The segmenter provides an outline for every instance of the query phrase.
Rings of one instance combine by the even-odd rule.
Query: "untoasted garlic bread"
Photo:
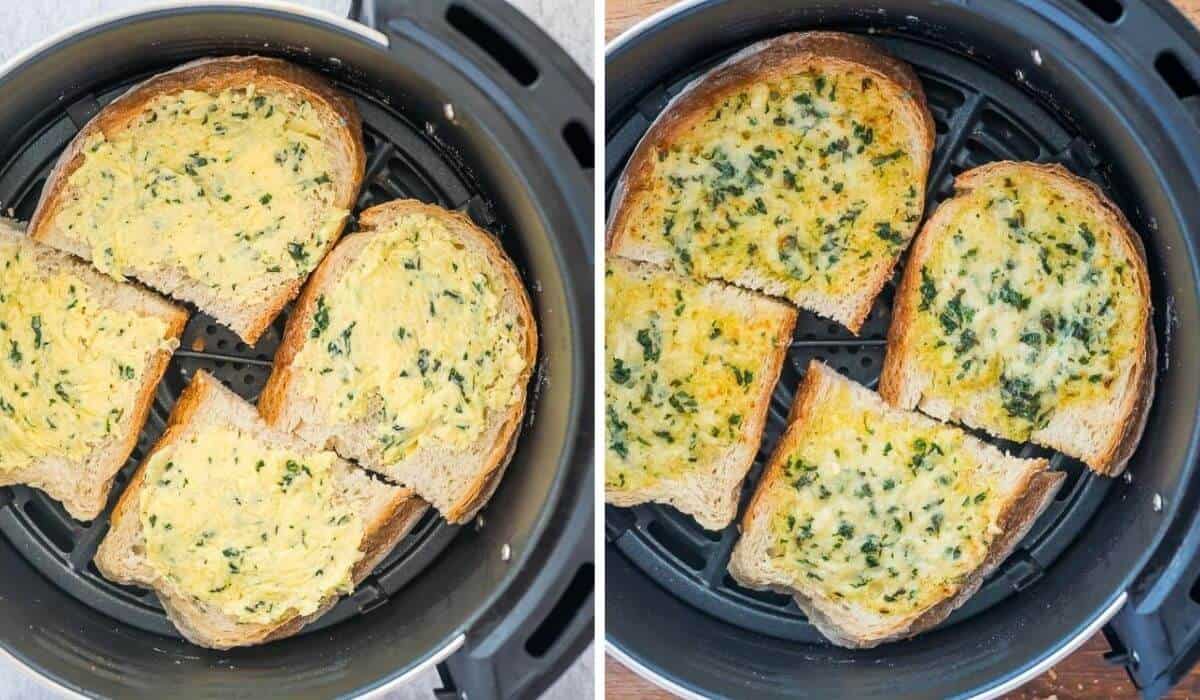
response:
[[[413,488],[453,523],[467,522],[490,499],[512,455],[525,409],[527,386],[537,358],[537,332],[528,296],[515,268],[494,238],[462,215],[412,200],[398,200],[374,207],[359,215],[360,232],[346,238],[313,275],[292,316],[258,407],[269,422]]]
[[[249,56],[198,60],[148,79],[105,107],[84,127],[61,156],[45,187],[29,231],[33,238],[83,258],[113,277],[130,276],[203,310],[253,344],[338,239],[363,177],[365,158],[359,115],[352,101],[336,92],[322,77],[280,60]]]
[[[14,223],[0,218],[0,485],[29,484],[59,500],[73,517],[86,521],[98,516],[106,504],[113,479],[132,452],[151,405],[154,393],[187,321],[187,311],[140,287],[116,282],[67,255],[29,239]]]
[[[1047,471],[1047,460],[1014,458],[952,426],[887,405],[875,394],[815,360],[809,367],[796,397],[791,424],[776,449],[742,522],[742,536],[734,550],[728,570],[741,585],[791,594],[820,632],[840,646],[865,647],[912,636],[939,623],[974,594],[985,577],[1009,555],[1058,491],[1065,474]]]
[[[924,189],[934,142],[934,127],[919,81],[909,66],[881,52],[871,41],[846,34],[813,32],[785,35],[751,45],[693,82],[666,107],[637,147],[618,184],[607,234],[609,251],[619,256],[671,266],[683,273],[720,280],[784,298],[857,331],[916,228],[924,206]]]
[[[792,336],[797,311],[784,303],[716,282],[701,283],[652,265],[613,257],[606,270],[605,390],[606,406],[605,494],[608,502],[623,507],[653,501],[671,504],[710,529],[722,529],[735,518],[741,485],[758,449],[771,396]]]
[[[220,649],[257,644],[289,636],[328,611],[340,597],[361,582],[417,521],[427,506],[407,489],[382,483],[327,451],[317,450],[294,437],[269,428],[252,407],[205,372],[198,372],[174,408],[167,430],[135,474],[112,515],[112,524],[94,559],[103,576],[119,583],[154,588],[174,625],[194,644]]]
[[[880,393],[893,404],[979,428],[1006,439],[1035,442],[1083,460],[1099,474],[1119,475],[1139,441],[1153,396],[1155,349],[1148,276],[1141,243],[1122,213],[1097,187],[1058,166],[999,161],[958,175],[955,197],[943,203],[925,225],[912,252],[896,299]]]

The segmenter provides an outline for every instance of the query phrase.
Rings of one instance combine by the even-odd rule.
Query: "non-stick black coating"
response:
[[[882,12],[877,3],[853,2],[795,4],[718,1],[684,10],[609,53],[606,68],[609,124],[620,124],[653,88],[721,51],[789,30],[823,27],[899,35],[965,55],[1033,95],[1092,144],[1105,168],[1110,189],[1144,240],[1149,262],[1159,350],[1157,392],[1145,438],[1128,468],[1133,481],[1115,483],[1096,515],[1037,583],[979,615],[916,638],[867,651],[849,651],[825,644],[784,641],[717,620],[686,604],[645,576],[613,545],[607,546],[606,615],[609,642],[665,679],[703,694],[734,697],[951,697],[969,695],[995,687],[1038,663],[1073,639],[1132,584],[1172,517],[1193,517],[1175,511],[1193,477],[1196,448],[1196,416],[1200,403],[1200,350],[1194,330],[1200,317],[1194,232],[1200,223],[1198,131],[1177,97],[1150,67],[1170,34],[1148,32],[1119,52],[1111,48],[1117,30],[1148,21],[1149,7],[1127,2],[1122,25],[1107,25],[1078,2],[956,3],[890,2]],[[621,166],[610,153],[609,177]],[[1161,513],[1153,508],[1156,494],[1165,500]]]
[[[416,666],[465,630],[483,635],[496,628],[527,589],[542,589],[549,608],[574,574],[579,558],[563,554],[563,543],[582,539],[590,544],[590,441],[580,429],[590,425],[591,280],[589,172],[578,165],[560,136],[563,126],[534,123],[494,100],[512,89],[502,71],[479,67],[430,41],[419,26],[406,26],[392,36],[390,52],[344,29],[276,10],[190,8],[150,12],[88,31],[49,48],[0,80],[0,164],[19,167],[13,156],[81,95],[98,92],[133,75],[166,68],[199,56],[244,53],[280,55],[314,68],[393,108],[414,125],[430,124],[431,137],[451,164],[472,176],[491,202],[501,240],[525,275],[542,332],[541,372],[529,408],[531,413],[507,476],[484,514],[486,526],[465,528],[452,545],[387,604],[333,627],[257,648],[217,653],[124,625],[63,593],[35,572],[9,542],[0,538],[0,646],[58,682],[85,693],[108,696],[251,696],[328,697],[369,689]],[[456,123],[445,120],[447,103],[455,105]]]

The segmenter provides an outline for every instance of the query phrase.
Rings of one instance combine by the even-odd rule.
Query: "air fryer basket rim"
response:
[[[543,151],[542,159],[525,158],[530,161],[547,161],[529,168],[515,165],[510,169],[517,173],[540,172],[539,168],[557,168],[559,172],[544,175],[541,179],[545,192],[537,194],[546,208],[522,212],[524,222],[531,216],[539,216],[537,230],[555,231],[558,236],[549,239],[545,249],[538,252],[543,258],[539,264],[553,266],[536,273],[529,283],[536,286],[539,294],[561,294],[544,302],[554,304],[554,315],[562,317],[556,327],[557,342],[568,350],[553,359],[557,367],[554,377],[560,386],[552,390],[534,386],[530,400],[530,414],[535,411],[535,404],[545,395],[570,395],[570,400],[556,400],[561,406],[559,422],[565,426],[560,434],[561,448],[552,459],[557,469],[548,470],[546,498],[540,509],[526,514],[501,515],[493,512],[482,534],[470,533],[470,539],[477,539],[482,543],[502,535],[494,533],[499,527],[501,532],[513,527],[525,528],[524,547],[514,540],[511,559],[500,565],[499,556],[495,565],[490,562],[478,567],[495,577],[494,584],[483,589],[459,591],[459,598],[477,600],[472,612],[454,624],[436,644],[431,644],[424,653],[405,662],[395,663],[379,675],[367,677],[357,688],[363,690],[378,689],[389,684],[398,676],[402,679],[421,667],[436,663],[465,644],[472,645],[471,636],[479,637],[476,642],[493,641],[501,635],[498,629],[506,626],[504,611],[515,611],[518,605],[528,607],[524,589],[540,589],[548,598],[547,608],[557,600],[568,581],[547,580],[569,578],[573,570],[567,567],[578,564],[580,556],[562,552],[567,543],[586,539],[588,553],[585,560],[590,561],[591,539],[558,533],[551,525],[567,517],[554,510],[569,507],[574,512],[591,506],[590,494],[591,450],[582,450],[581,443],[588,432],[582,427],[591,408],[576,397],[585,395],[582,382],[590,382],[591,374],[588,370],[590,358],[579,352],[569,353],[569,349],[587,345],[587,338],[593,327],[586,302],[590,301],[591,274],[579,274],[583,268],[590,272],[589,252],[591,227],[590,212],[585,211],[592,199],[575,197],[579,183],[591,181],[589,175],[568,167],[551,151],[556,148],[570,157],[570,152],[559,138],[546,143],[527,143],[523,140],[513,143],[492,145],[503,158],[510,161],[523,149],[537,148]],[[371,65],[374,70],[385,71],[394,67],[397,57],[390,52],[400,45],[404,51],[418,51],[417,61],[426,58],[417,33],[400,35],[390,33],[386,35],[343,18],[320,11],[312,11],[273,1],[234,0],[204,4],[184,3],[159,3],[147,8],[118,13],[87,22],[32,47],[8,62],[0,73],[0,84],[21,71],[69,48],[71,44],[89,41],[106,32],[115,34],[133,24],[166,20],[183,15],[206,17],[216,14],[236,13],[236,18],[260,23],[275,22],[272,32],[282,32],[286,29],[328,35],[330,42],[338,41],[348,52],[333,54],[346,57],[349,67],[354,67],[350,57],[370,56],[370,61],[359,61],[359,65]],[[5,652],[17,658],[32,671],[51,682],[65,683],[76,692],[82,690],[41,666],[4,640]],[[467,106],[484,94],[489,81],[499,81],[504,77],[485,67],[476,71],[484,75],[475,76],[480,84],[470,84],[473,93],[464,96],[461,105]],[[453,129],[447,129],[430,137],[451,154],[472,153],[464,144],[457,142]],[[540,559],[552,558],[562,570],[553,573],[529,572],[530,566]],[[519,130],[516,124],[509,126],[499,118],[494,118],[487,129],[509,128],[521,139],[533,139],[532,135]],[[584,480],[588,485],[586,503],[573,500],[566,494],[577,489]],[[284,53],[295,60],[311,63],[307,45],[297,44],[297,54]],[[480,168],[471,175],[490,185],[492,174]],[[218,48],[198,49],[202,52],[225,53],[241,52],[247,49]],[[585,114],[579,114],[589,131],[591,123],[590,94],[587,94],[589,104]],[[443,120],[431,113],[426,125],[430,129]],[[505,230],[505,223],[513,213],[504,211],[497,225]],[[271,53],[278,53],[288,47],[284,41],[277,41]],[[554,278],[545,277],[546,292],[541,292],[541,281],[551,268]],[[334,64],[334,79],[347,80],[338,70],[339,63]],[[462,156],[456,154],[457,162],[470,173],[471,166],[461,160]],[[528,34],[540,32],[529,22],[529,28],[519,28]],[[429,63],[445,58],[430,51]],[[28,139],[18,139],[3,148],[21,148],[19,141]],[[527,425],[522,443],[528,442],[532,429]],[[59,89],[66,93],[79,87],[63,85]],[[501,524],[503,519],[518,520],[517,525]],[[568,80],[579,81],[579,77],[573,74],[562,76]],[[566,108],[559,106],[554,110],[556,118]],[[493,131],[489,133],[503,138],[507,132]],[[582,71],[569,60],[571,67],[582,76]],[[517,245],[532,245],[510,238]],[[499,201],[498,207],[507,207],[510,203]],[[438,103],[436,112],[439,116],[443,105]],[[544,416],[539,416],[541,424],[548,424]],[[151,58],[151,62],[174,59]],[[444,571],[448,565],[434,564]],[[531,614],[542,614],[536,606]],[[578,628],[562,639],[578,633]],[[329,72],[329,66],[317,66]],[[470,68],[470,61],[464,61],[465,67]],[[495,547],[498,556],[500,548],[498,542]],[[534,679],[527,682],[539,683],[543,681]],[[529,202],[516,205],[529,207]],[[302,45],[305,53],[298,53]]]
[[[836,3],[847,7],[835,8],[826,3],[812,3],[821,6],[806,14],[801,9],[791,12],[780,7],[770,22],[764,20],[767,9],[751,9],[737,18],[724,0],[688,0],[642,20],[613,40],[606,49],[606,64],[610,67],[607,112],[609,120],[606,138],[613,139],[615,127],[625,119],[626,109],[636,119],[653,118],[640,100],[659,86],[687,74],[686,64],[679,63],[681,56],[712,56],[755,39],[799,29],[852,27],[861,32],[867,24],[881,29],[881,34],[912,38],[936,45],[948,43],[955,54],[962,55],[968,53],[966,44],[976,39],[967,32],[966,39],[954,35],[968,26],[977,33],[989,31],[981,20],[969,26],[961,23],[962,15],[974,11],[977,21],[1002,12],[990,6],[960,7],[967,3],[952,3],[955,7],[931,8],[917,2],[897,3],[887,7],[888,18],[882,22],[875,19],[886,12],[877,3],[861,2]],[[1139,527],[1150,531],[1137,533],[1146,546],[1134,563],[1118,575],[1109,575],[1101,586],[1108,592],[1098,598],[1089,591],[1089,600],[1095,598],[1097,603],[1072,635],[1056,641],[1058,647],[1080,636],[1080,630],[1094,629],[1117,610],[1172,523],[1182,516],[1183,493],[1192,481],[1197,445],[1195,401],[1190,396],[1187,403],[1170,409],[1180,411],[1189,427],[1175,438],[1177,462],[1172,468],[1180,478],[1161,492],[1166,504],[1161,514],[1151,514],[1150,491],[1138,479],[1148,481],[1161,475],[1131,468],[1134,485],[1116,484],[1104,505],[1106,514],[1114,509],[1113,500],[1137,499],[1141,506]],[[1038,24],[1026,34],[1010,32],[1017,19],[1002,23],[1006,38],[1020,35],[1005,60],[998,63],[998,72],[1022,67],[1030,76],[1022,87],[1045,101],[1054,99],[1054,94],[1039,93],[1037,69],[1027,53],[1021,61],[1018,52],[1040,49],[1036,65],[1040,66],[1042,57],[1049,57],[1047,63],[1058,58],[1059,43],[1045,40],[1048,33],[1067,34],[1069,26],[1073,42],[1104,55],[1094,57],[1111,73],[1117,73],[1117,68],[1129,69],[1123,61],[1115,68],[1108,63],[1117,62],[1111,45],[1095,37],[1108,37],[1112,28],[1093,30],[1097,19],[1080,5],[1054,1],[1023,0],[1005,4],[1004,9],[1023,17],[1028,25]],[[1197,221],[1197,209],[1193,203],[1172,198],[1168,202],[1155,201],[1152,213],[1137,211],[1127,212],[1143,235],[1149,237],[1162,225],[1154,240],[1170,236],[1168,246],[1173,243],[1179,267],[1186,266],[1189,274],[1168,280],[1165,267],[1155,270],[1155,251],[1151,251],[1152,286],[1159,287],[1160,296],[1156,297],[1156,330],[1162,346],[1181,342],[1174,334],[1175,329],[1191,327],[1176,317],[1181,313],[1191,314],[1193,310],[1182,310],[1195,296],[1197,270],[1194,237],[1180,234],[1195,229],[1186,225]],[[1144,143],[1149,123],[1161,127],[1154,137],[1167,142],[1157,148],[1171,151],[1170,165],[1152,170],[1159,181],[1168,182],[1163,170],[1174,170],[1170,182],[1200,182],[1200,165],[1193,152],[1185,149],[1184,138],[1194,138],[1196,126],[1182,109],[1175,95],[1149,71],[1143,70],[1135,77],[1137,89],[1155,97],[1146,101],[1145,110],[1133,110],[1118,116],[1118,120],[1128,126],[1131,120],[1138,122],[1136,129],[1131,126],[1120,137]],[[636,573],[631,577],[644,576],[635,566],[613,567],[613,560],[624,556],[611,543],[608,547],[609,647],[651,673],[685,686],[700,688],[668,670],[683,668],[673,661],[665,667],[657,664],[666,657],[656,649],[651,654],[648,644],[631,648],[622,634],[628,631],[619,607],[620,595],[614,595],[612,577],[617,570],[627,568]],[[1141,6],[1129,7],[1135,3],[1122,3],[1127,14],[1143,26],[1154,13],[1162,23],[1178,22],[1184,28],[1179,39],[1195,47],[1198,34],[1175,10],[1165,3],[1153,0]],[[975,686],[975,692],[991,692],[1042,663],[1049,655],[1041,653],[1002,678]],[[1176,347],[1163,347],[1159,355],[1171,359],[1166,369],[1160,366],[1159,380],[1168,374],[1178,375],[1179,365],[1187,363]],[[618,586],[622,596],[638,596],[643,587],[654,589],[653,600],[662,603],[661,596],[671,595],[653,584],[639,581],[635,584]],[[640,42],[655,43],[658,54],[669,54],[660,61],[647,61],[645,52],[637,53]],[[934,30],[924,33],[916,29],[907,34],[904,25],[904,14],[913,25],[928,22],[937,25]],[[1163,398],[1161,393],[1151,418],[1163,424],[1163,406],[1179,397]],[[674,49],[671,41],[683,36],[705,36],[708,40],[680,41],[684,48]],[[607,176],[611,178],[622,157],[609,154]],[[1139,452],[1151,452],[1155,449],[1145,444],[1162,435],[1151,429]],[[1190,298],[1179,302],[1179,285],[1183,285]],[[728,11],[707,13],[708,22],[695,18],[714,8]],[[1100,134],[1107,148],[1115,135],[1106,133]],[[648,103],[661,104],[662,96],[646,97]],[[625,56],[624,68],[611,70],[615,60],[619,62]],[[1140,221],[1137,217],[1158,215],[1158,221]],[[1094,78],[1111,85],[1112,74]],[[956,11],[959,23],[944,21]],[[1138,193],[1158,187],[1158,183],[1139,189]],[[1169,225],[1164,223],[1164,212],[1174,219]],[[756,673],[770,673],[764,667],[756,666]],[[991,47],[998,40],[977,42]],[[1101,99],[1107,99],[1111,96],[1099,89]],[[1057,27],[1050,23],[1049,17],[1062,24]],[[1076,555],[1083,545],[1072,545]],[[1086,83],[1092,83],[1091,76],[1083,76]],[[1090,130],[1084,130],[1085,136],[1095,136]],[[1078,58],[1070,53],[1064,61]],[[917,692],[913,686],[905,686],[911,692]],[[708,639],[695,641],[701,646]],[[1124,15],[1121,21],[1130,24]],[[1089,527],[1096,527],[1095,518]],[[1165,304],[1160,295],[1168,297]],[[985,54],[990,61],[994,55]],[[666,67],[673,60],[675,65]]]

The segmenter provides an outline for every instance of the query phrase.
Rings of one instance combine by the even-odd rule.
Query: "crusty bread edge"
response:
[[[110,531],[116,530],[118,523],[126,517],[137,518],[138,503],[146,469],[153,455],[179,439],[212,392],[230,391],[204,370],[199,370],[179,398],[170,416],[166,430],[139,466],[119,500],[110,518]],[[390,503],[390,508],[374,520],[364,524],[364,536],[358,548],[364,553],[352,570],[352,579],[355,585],[359,584],[419,520],[427,508],[426,504],[406,489],[400,489]],[[256,631],[238,644],[216,644],[189,624],[187,619],[172,602],[172,595],[158,591],[160,600],[173,623],[188,640],[200,646],[220,649],[259,644],[290,636],[329,611],[341,597],[336,594],[328,597],[311,615],[293,617],[275,624],[248,626]],[[150,586],[158,590],[151,582],[129,577],[122,571],[111,566],[108,544],[110,540],[106,537],[95,555],[94,562],[104,578],[126,585]]]
[[[888,334],[887,350],[878,391],[890,403],[908,409],[918,408],[921,400],[919,389],[906,385],[906,378],[915,376],[916,370],[908,365],[914,359],[911,346],[915,340],[910,332],[915,318],[915,305],[920,282],[920,269],[931,251],[937,234],[953,200],[969,193],[977,182],[997,170],[1013,168],[1028,169],[1063,180],[1066,185],[1083,190],[1115,222],[1119,240],[1124,243],[1135,271],[1139,293],[1144,301],[1144,331],[1135,352],[1136,359],[1129,376],[1129,385],[1121,396],[1120,427],[1113,432],[1107,444],[1098,446],[1091,455],[1072,455],[1080,458],[1093,470],[1102,475],[1117,476],[1123,472],[1142,437],[1155,391],[1157,345],[1153,322],[1149,276],[1143,244],[1122,211],[1092,182],[1075,175],[1061,165],[1005,161],[998,161],[963,172],[955,178],[955,196],[943,202],[924,225],[914,244],[895,298],[892,321]]]
[[[139,117],[144,106],[156,97],[190,88],[216,90],[241,85],[247,71],[254,77],[261,76],[281,82],[298,91],[315,104],[323,105],[338,117],[345,130],[344,137],[337,142],[349,147],[355,170],[343,184],[336,195],[334,205],[348,210],[352,208],[364,177],[366,156],[360,115],[354,102],[337,91],[320,75],[283,60],[251,55],[205,58],[192,61],[151,77],[131,88],[104,108],[78,132],[61,155],[48,176],[29,226],[29,235],[36,240],[47,239],[53,228],[52,223],[61,207],[69,178],[84,162],[83,146],[97,132],[108,134],[117,132]],[[305,279],[298,277],[261,303],[262,311],[251,323],[233,329],[249,345],[255,344],[284,306],[295,297]],[[320,252],[322,256],[332,249],[346,226],[345,220]],[[89,260],[85,247],[70,252]]]
[[[605,502],[621,507],[628,507],[649,502],[665,503],[691,516],[704,528],[715,531],[724,529],[736,518],[740,492],[746,475],[752,466],[761,441],[772,396],[789,349],[799,314],[794,307],[757,293],[734,288],[753,296],[770,305],[779,313],[776,329],[777,345],[760,368],[760,388],[751,419],[744,422],[740,438],[720,461],[732,458],[731,468],[727,469],[728,493],[720,502],[730,504],[725,513],[703,512],[678,498],[668,484],[646,492],[605,490]],[[619,264],[627,264],[638,269],[649,269],[670,275],[677,274],[654,264],[621,258]],[[716,280],[701,284],[728,286]]]
[[[922,162],[918,164],[920,205],[924,207],[924,191],[936,138],[935,125],[921,83],[911,66],[889,55],[868,39],[840,32],[812,31],[785,34],[747,46],[691,82],[669,102],[640,140],[619,178],[614,192],[606,235],[606,250],[615,255],[620,255],[628,222],[635,213],[631,204],[638,193],[649,188],[653,173],[656,148],[669,142],[728,94],[745,86],[796,70],[801,66],[828,61],[856,64],[899,86],[908,99],[906,107],[915,111],[925,128],[924,149]],[[875,298],[892,275],[899,258],[899,253],[866,286],[851,318],[836,319],[857,335],[869,314]],[[918,226],[915,221],[906,235],[910,240]]]
[[[757,590],[769,590],[791,596],[818,630],[837,645],[852,648],[870,648],[884,643],[914,636],[939,624],[977,592],[985,579],[1015,550],[1041,514],[1052,501],[1066,477],[1066,473],[1047,471],[1048,462],[1043,459],[1027,460],[1036,463],[1028,473],[1020,496],[1003,511],[998,520],[1002,532],[989,546],[988,552],[980,566],[970,573],[963,585],[955,595],[938,603],[892,634],[880,638],[864,639],[845,634],[836,623],[823,613],[805,596],[790,587],[775,585],[760,585],[751,573],[741,569],[736,558],[730,559],[729,572],[740,585]],[[818,360],[812,360],[798,391],[790,415],[791,423],[772,454],[767,472],[760,480],[754,496],[742,520],[741,529],[743,533],[757,517],[768,515],[759,511],[766,508],[764,501],[777,482],[783,479],[783,457],[793,448],[804,423],[812,413],[823,382],[842,378]]]
[[[483,245],[490,261],[501,274],[514,295],[526,342],[523,351],[525,366],[517,382],[521,394],[505,416],[496,440],[477,476],[462,498],[442,515],[451,523],[466,523],[486,504],[498,486],[514,453],[528,398],[528,386],[537,362],[538,346],[538,331],[527,290],[515,267],[494,237],[481,229],[466,215],[412,199],[390,201],[374,206],[359,215],[360,231],[347,239],[373,235],[394,219],[410,214],[421,214],[440,220],[459,235],[472,237]],[[277,424],[283,414],[294,372],[292,368],[295,357],[303,346],[310,329],[317,299],[327,284],[334,281],[331,276],[344,256],[344,245],[339,245],[320,265],[310,278],[292,312],[273,365],[272,372],[259,400],[259,410],[269,423]]]

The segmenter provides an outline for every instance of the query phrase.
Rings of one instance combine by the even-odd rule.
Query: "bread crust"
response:
[[[1045,459],[1033,459],[1024,477],[1019,496],[1003,510],[997,521],[1001,531],[992,541],[983,562],[970,574],[955,595],[936,604],[917,617],[884,636],[868,638],[860,637],[848,632],[821,610],[810,598],[787,586],[760,583],[751,571],[743,569],[737,557],[730,559],[729,572],[739,584],[757,590],[768,590],[792,596],[814,626],[835,644],[850,648],[869,648],[885,643],[914,636],[939,624],[977,592],[982,583],[1014,550],[1052,500],[1066,477],[1066,473],[1047,471],[1048,463]],[[794,449],[804,424],[812,415],[826,385],[832,381],[846,381],[818,360],[811,360],[797,393],[789,417],[791,423],[772,454],[767,471],[762,478],[742,520],[740,528],[743,535],[757,518],[769,516],[766,500],[777,485],[785,482],[784,457]]]
[[[466,215],[414,200],[393,200],[373,207],[359,214],[360,231],[347,237],[319,266],[304,289],[291,314],[269,378],[259,400],[259,409],[269,424],[278,425],[283,419],[292,385],[297,378],[293,366],[295,358],[307,339],[316,307],[316,301],[328,284],[334,282],[340,266],[354,256],[369,239],[393,220],[411,214],[420,214],[442,221],[450,230],[481,245],[492,264],[502,274],[507,290],[513,294],[525,341],[522,352],[526,364],[517,382],[521,395],[505,415],[496,440],[491,446],[478,473],[460,498],[442,514],[451,523],[466,523],[482,508],[494,493],[514,453],[527,402],[527,388],[537,362],[538,333],[528,293],[515,267],[494,237],[474,224]],[[377,470],[373,465],[363,465]]]
[[[336,178],[335,206],[346,209],[353,208],[365,171],[365,153],[360,116],[354,102],[340,93],[320,75],[280,59],[251,55],[197,59],[154,76],[134,86],[103,109],[81,129],[61,155],[49,175],[30,223],[29,236],[45,242],[55,232],[53,223],[65,201],[70,177],[84,162],[83,144],[99,132],[108,137],[126,128],[142,114],[146,105],[155,98],[189,89],[212,92],[254,84],[274,91],[300,94],[303,99],[323,109],[340,131],[338,138],[329,140],[341,153],[344,177]],[[234,329],[249,344],[253,345],[287,303],[294,298],[305,280],[299,278],[282,287],[264,303],[263,310],[244,327]],[[332,249],[344,229],[344,222],[320,252],[322,256]],[[85,246],[69,252],[90,260]]]
[[[639,142],[617,182],[606,234],[606,251],[620,256],[629,222],[637,213],[634,204],[639,195],[652,189],[655,155],[659,149],[668,146],[694,123],[728,96],[750,85],[796,73],[813,66],[851,64],[874,73],[880,80],[897,86],[904,99],[904,108],[912,111],[924,129],[923,147],[912,155],[924,159],[916,167],[920,174],[922,203],[936,135],[933,117],[928,108],[922,86],[911,66],[885,53],[868,40],[851,34],[823,31],[785,34],[750,45],[690,83],[668,103]],[[845,325],[856,334],[869,314],[875,298],[891,276],[899,255],[869,283],[868,290]],[[911,235],[916,228],[915,222],[905,233]]]
[[[710,530],[722,530],[736,518],[740,493],[746,474],[753,464],[765,426],[772,396],[789,349],[798,315],[796,309],[764,296],[715,281],[710,281],[703,284],[731,288],[756,297],[776,307],[778,314],[775,332],[779,342],[756,373],[760,384],[749,419],[743,421],[739,439],[712,470],[724,472],[728,479],[727,490],[718,501],[726,506],[721,513],[716,508],[700,509],[698,504],[684,497],[675,481],[642,491],[613,491],[605,489],[605,501],[624,508],[649,502],[666,503],[690,515],[703,527]],[[639,268],[647,268],[671,275],[676,274],[653,264],[631,260],[617,259],[616,264],[624,264]],[[704,473],[706,465],[698,465],[694,471]]]
[[[69,465],[81,472],[65,486],[56,475],[46,472],[50,467],[45,459],[10,473],[0,475],[0,486],[26,484],[41,489],[60,502],[72,517],[79,520],[91,520],[100,515],[107,503],[113,480],[133,451],[154,399],[157,386],[172,358],[172,351],[164,349],[151,355],[144,366],[142,384],[135,397],[133,408],[121,422],[124,429],[116,439],[102,445],[82,464],[77,463]],[[162,340],[178,342],[189,318],[187,310],[160,297],[155,293],[133,284],[118,283],[62,252],[28,238],[14,222],[0,218],[0,239],[16,239],[30,248],[44,266],[48,264],[77,276],[94,290],[130,290],[144,308],[138,308],[139,315],[156,317],[168,324]],[[94,470],[86,467],[94,461]]]
[[[178,400],[172,412],[165,432],[137,469],[111,514],[109,534],[101,544],[94,561],[101,573],[108,579],[124,585],[148,586],[154,589],[172,621],[185,637],[197,645],[219,649],[259,644],[291,636],[335,606],[341,596],[329,595],[313,613],[305,616],[293,615],[276,623],[241,625],[238,638],[215,638],[203,630],[196,619],[198,608],[190,601],[161,585],[156,574],[143,559],[135,570],[126,569],[118,549],[123,543],[114,542],[111,534],[122,530],[124,518],[134,518],[137,539],[142,539],[137,513],[145,469],[154,455],[180,439],[203,406],[214,393],[232,393],[204,370],[199,370]],[[427,505],[407,489],[399,489],[383,511],[376,517],[364,523],[364,534],[358,550],[364,553],[352,569],[352,580],[357,587],[411,529],[425,512]]]
[[[943,202],[923,226],[913,246],[896,295],[879,392],[890,403],[908,409],[919,408],[922,400],[919,387],[910,385],[909,380],[917,375],[914,363],[915,340],[911,331],[915,318],[921,266],[931,252],[937,236],[943,231],[942,221],[951,210],[951,203],[997,172],[1011,172],[1014,177],[1032,174],[1054,178],[1064,187],[1083,193],[1112,223],[1134,269],[1139,296],[1144,301],[1142,327],[1127,384],[1119,397],[1119,426],[1103,444],[1099,445],[1089,454],[1074,454],[1100,475],[1117,476],[1123,472],[1141,439],[1155,391],[1157,348],[1153,324],[1149,275],[1143,244],[1122,211],[1092,182],[1073,174],[1061,165],[1006,161],[998,161],[962,173],[955,178],[955,196]],[[1059,450],[1058,445],[1046,445]]]

